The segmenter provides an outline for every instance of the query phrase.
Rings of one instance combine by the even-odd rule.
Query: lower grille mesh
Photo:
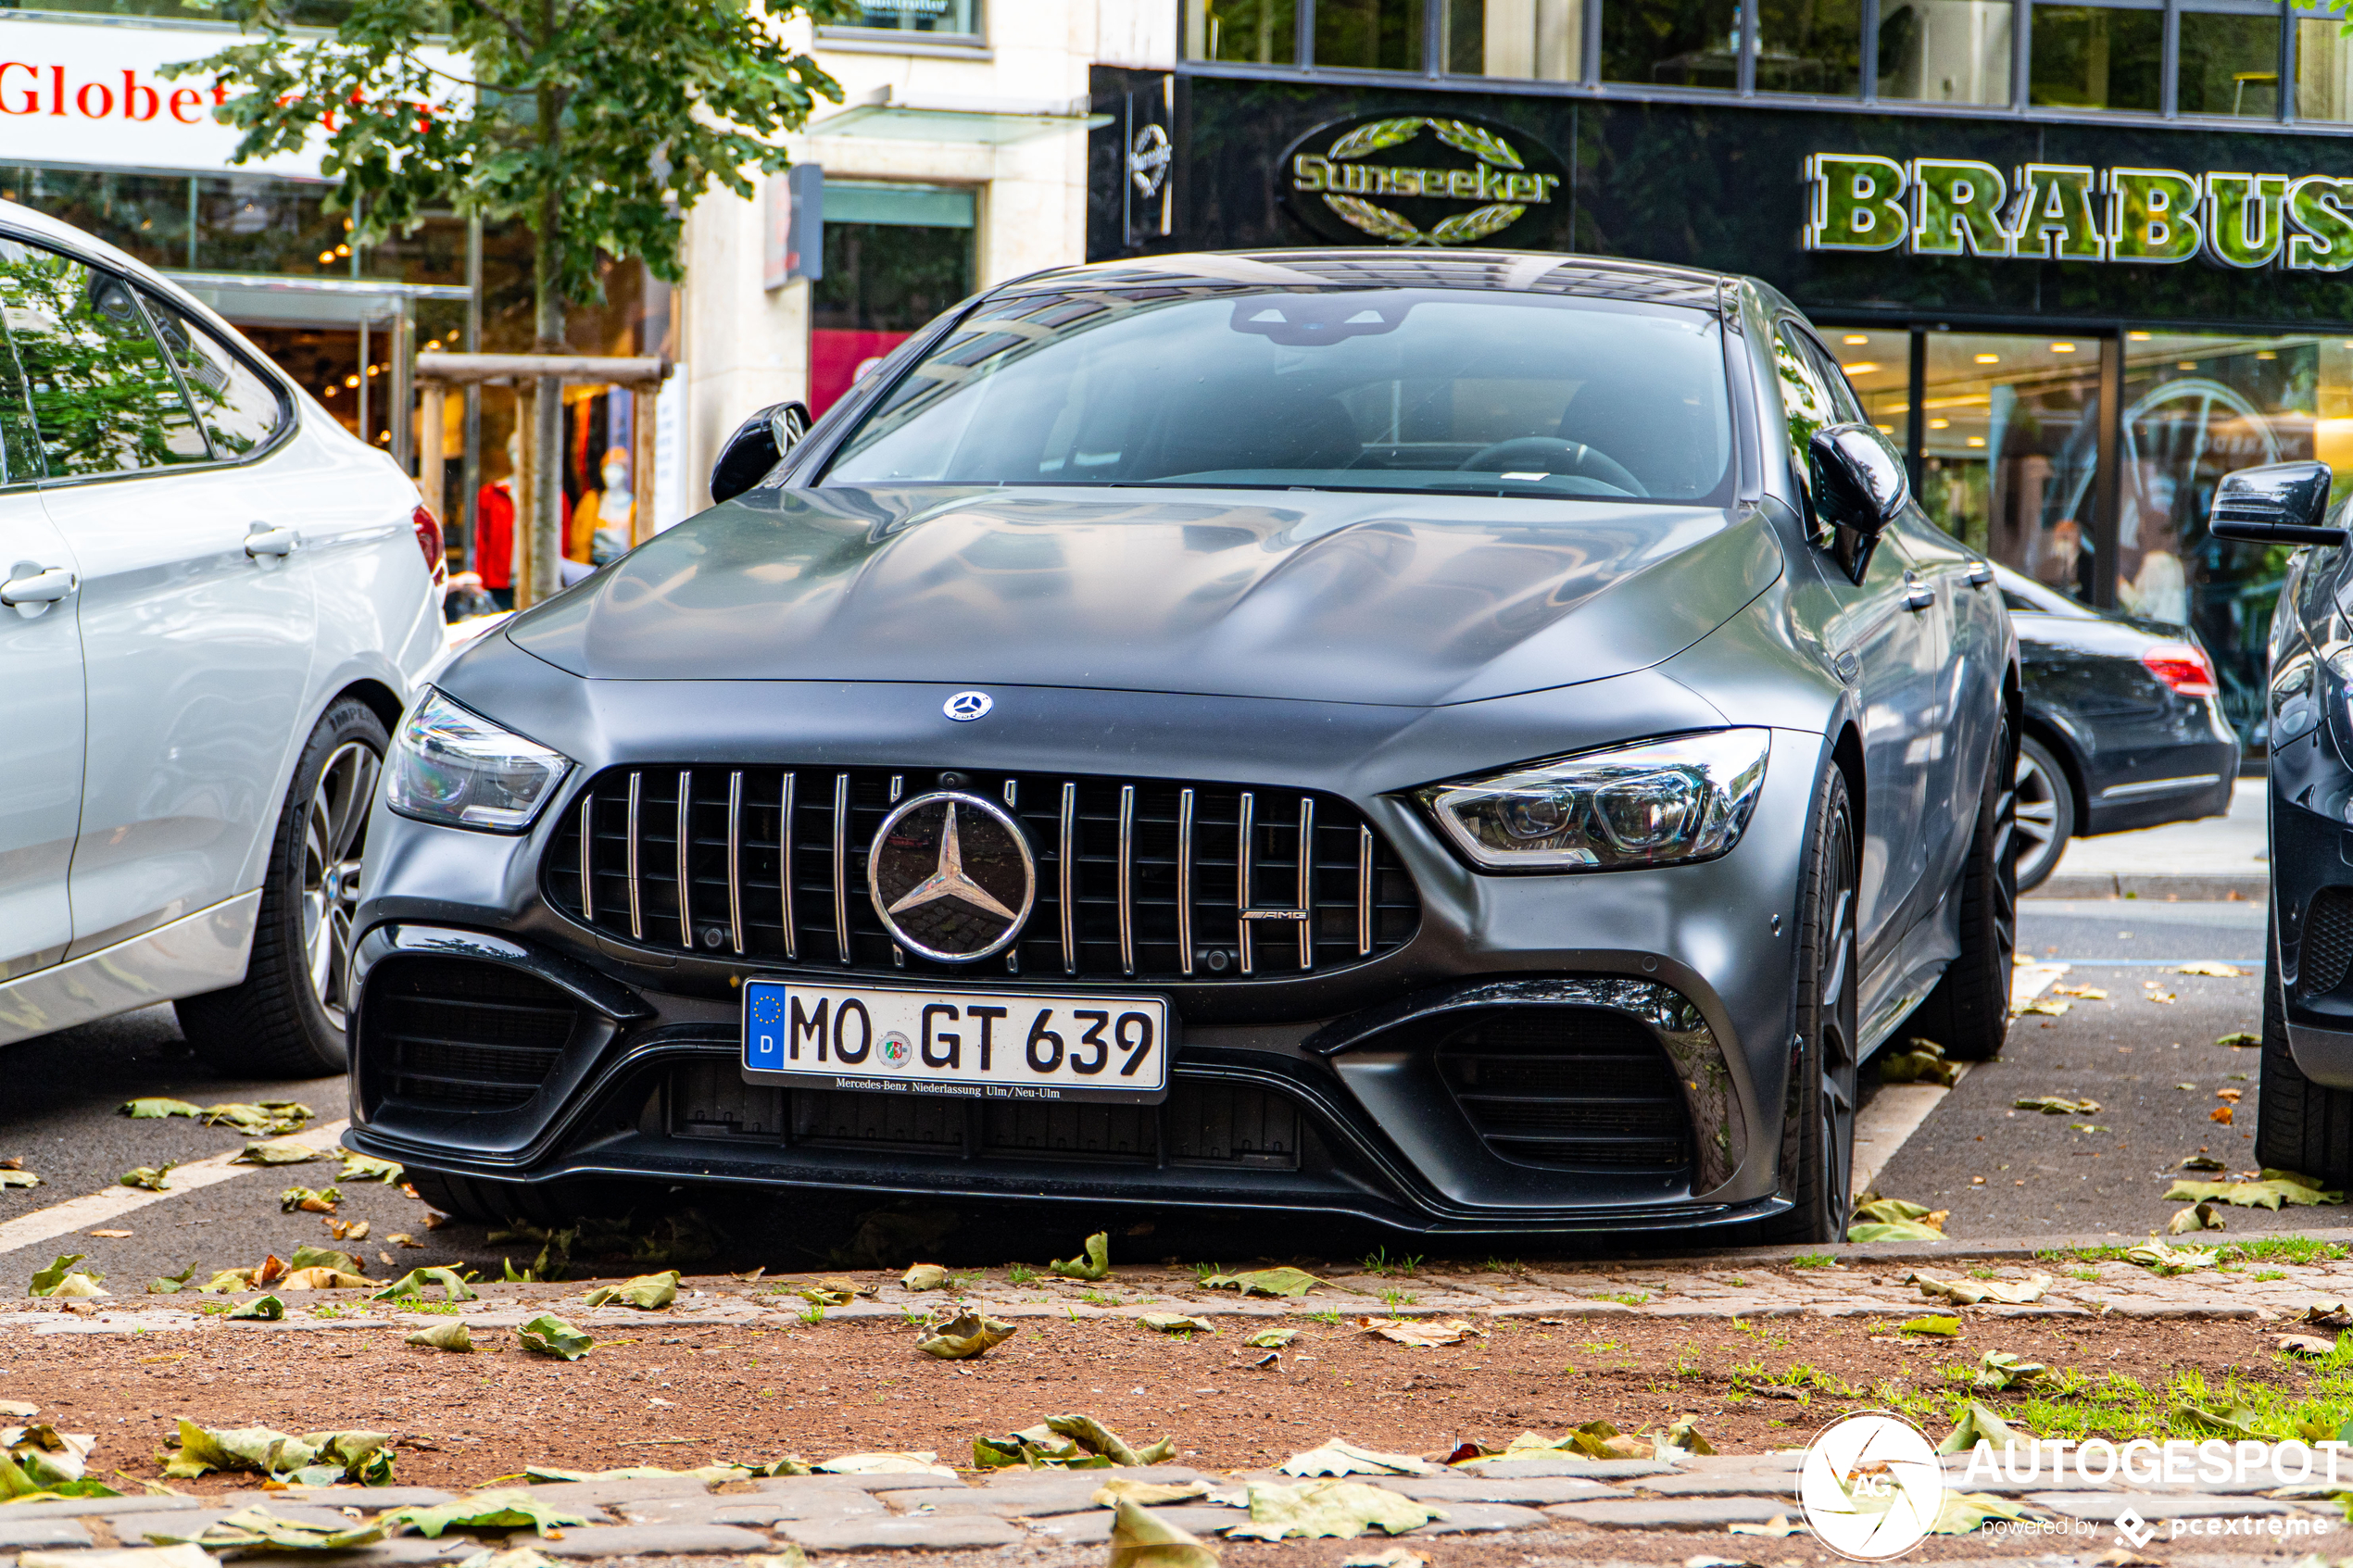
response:
[[[1598,1009],[1511,1008],[1479,1013],[1443,1038],[1435,1059],[1459,1107],[1492,1153],[1516,1163],[1558,1169],[1674,1172],[1691,1163],[1686,1105],[1668,1059],[1649,1030],[1632,1017]]]
[[[383,1061],[380,1080],[388,1096],[409,1104],[468,1111],[511,1110],[528,1101],[552,1071],[575,1024],[578,1010],[572,997],[556,986],[517,970],[475,960],[437,957],[387,960],[370,976],[362,1031],[371,1055]]]
[[[2336,990],[2344,982],[2348,967],[2353,965],[2353,888],[2327,887],[2316,894],[2308,909],[2299,962],[2297,990],[2301,997],[2320,996]]]

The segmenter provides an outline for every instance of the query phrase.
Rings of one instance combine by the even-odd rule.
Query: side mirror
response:
[[[1908,479],[1903,462],[1875,428],[1859,422],[1823,427],[1810,438],[1807,456],[1814,485],[1816,508],[1825,521],[1869,537],[1877,535],[1898,512],[1908,497]]]
[[[2208,519],[2208,531],[2213,536],[2252,543],[2338,546],[2347,542],[2347,529],[2325,524],[2333,477],[2329,465],[2314,459],[2244,469],[2225,475],[2216,488]]]
[[[812,420],[806,405],[797,401],[774,405],[753,414],[730,436],[711,471],[709,488],[714,503],[725,502],[752,489],[789,451],[806,433]]]

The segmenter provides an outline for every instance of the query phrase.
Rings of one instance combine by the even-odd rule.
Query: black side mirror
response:
[[[769,406],[748,418],[729,438],[711,471],[709,488],[714,503],[725,502],[753,488],[789,451],[806,433],[812,420],[806,405],[796,401]]]
[[[2262,544],[2343,545],[2348,536],[2347,528],[2326,524],[2333,477],[2329,465],[2314,459],[2248,468],[2226,474],[2216,487],[2208,520],[2208,532],[2216,537]]]
[[[1904,463],[1875,428],[1859,422],[1823,427],[1811,437],[1807,454],[1817,509],[1824,522],[1869,537],[1877,535],[1900,510],[1908,497],[1908,481]]]

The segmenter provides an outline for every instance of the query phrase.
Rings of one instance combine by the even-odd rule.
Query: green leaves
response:
[[[518,1331],[519,1341],[526,1350],[567,1361],[577,1361],[586,1354],[595,1342],[593,1338],[560,1318],[543,1313],[526,1322]]]
[[[1141,1315],[1139,1321],[1145,1326],[1157,1332],[1173,1334],[1214,1333],[1214,1326],[1207,1319],[1192,1315],[1171,1312],[1148,1312]]]
[[[1870,1242],[1893,1240],[1942,1240],[1945,1210],[1931,1211],[1922,1205],[1898,1199],[1881,1198],[1857,1205],[1846,1238],[1849,1242]]]
[[[1218,1568],[1219,1555],[1212,1547],[1186,1530],[1153,1514],[1130,1498],[1117,1497],[1113,1499],[1114,1517],[1110,1537],[1106,1568]]]
[[[1442,1467],[1411,1456],[1366,1449],[1335,1437],[1315,1449],[1290,1457],[1279,1468],[1280,1474],[1303,1477],[1334,1477],[1353,1474],[1390,1474],[1432,1475],[1442,1474]],[[1547,1444],[1545,1452],[1554,1452]]]
[[[397,1186],[405,1178],[405,1167],[399,1162],[346,1150],[342,1152],[343,1166],[339,1174],[340,1180],[354,1182],[375,1181]]]
[[[2201,1230],[2228,1228],[2213,1204],[2209,1201],[2199,1201],[2177,1211],[2167,1223],[2167,1234],[2176,1236]]]
[[[1914,1273],[1907,1281],[1918,1286],[1924,1296],[1941,1298],[1967,1307],[1986,1304],[2022,1305],[2038,1301],[2053,1283],[2049,1274],[2036,1273],[2024,1281],[1980,1280],[1969,1278],[1947,1278]]]
[[[137,1167],[118,1177],[118,1185],[129,1187],[161,1192],[168,1190],[168,1174],[178,1162],[168,1162],[158,1167]]]
[[[378,1521],[391,1533],[409,1527],[430,1538],[438,1538],[448,1529],[517,1529],[528,1526],[545,1537],[565,1527],[587,1524],[588,1517],[554,1505],[527,1491],[513,1488],[487,1490],[439,1505],[415,1505],[386,1511]]]
[[[452,1269],[446,1267],[415,1268],[371,1297],[376,1300],[422,1300],[424,1289],[435,1285],[441,1286],[445,1302],[459,1302],[476,1299],[478,1296]]]
[[[198,1266],[195,1262],[190,1262],[178,1275],[163,1276],[151,1280],[146,1287],[146,1293],[156,1295],[173,1294],[186,1288]]]
[[[2228,1204],[2277,1210],[2284,1205],[2309,1206],[2344,1203],[2346,1194],[2340,1190],[2323,1190],[2318,1179],[2281,1169],[2264,1168],[2256,1181],[2219,1182],[2177,1178],[2164,1196],[2166,1200],[2190,1202],[2217,1201]]]
[[[296,1185],[283,1190],[281,1195],[281,1212],[302,1211],[333,1214],[342,1198],[339,1188],[333,1185],[321,1190]]]
[[[1441,1511],[1378,1486],[1335,1479],[1292,1486],[1253,1481],[1248,1487],[1251,1521],[1227,1529],[1228,1537],[1277,1541],[1287,1538],[1354,1537],[1375,1528],[1392,1536],[1445,1517]]]
[[[148,1542],[157,1545],[190,1543],[216,1551],[235,1549],[253,1550],[347,1550],[380,1541],[386,1536],[384,1524],[354,1522],[339,1525],[323,1525],[282,1519],[258,1505],[228,1514],[195,1530],[173,1529],[167,1514],[142,1531]]]
[[[136,1098],[120,1106],[120,1112],[133,1119],[166,1119],[177,1116],[197,1118],[203,1114],[199,1108],[185,1100],[165,1098]]]
[[[74,1271],[73,1265],[82,1261],[86,1254],[58,1255],[51,1265],[33,1273],[29,1284],[28,1296],[35,1298],[102,1298],[110,1295],[97,1283],[105,1278],[103,1274]]]
[[[406,1336],[403,1343],[448,1352],[470,1353],[474,1349],[468,1325],[458,1319],[450,1319]]]
[[[1174,1453],[1173,1438],[1164,1437],[1139,1450],[1091,1416],[1081,1414],[1051,1415],[1038,1425],[1001,1436],[974,1439],[975,1468],[994,1469],[1023,1465],[1034,1469],[1081,1469],[1154,1464],[1166,1461]]]
[[[1291,1328],[1269,1328],[1252,1336],[1243,1342],[1247,1348],[1268,1349],[1279,1349],[1289,1346],[1299,1331]]]
[[[1890,1084],[1927,1083],[1949,1087],[1956,1082],[1956,1067],[1946,1060],[1944,1047],[1936,1042],[1916,1037],[1907,1040],[1902,1052],[1882,1052],[1880,1058],[1881,1082]]]
[[[1966,1452],[1982,1444],[2006,1449],[2025,1440],[1988,1407],[1980,1401],[1972,1399],[1966,1403],[1959,1420],[1936,1451],[1942,1455]]]
[[[211,1471],[250,1472],[294,1484],[328,1485],[340,1481],[370,1486],[388,1485],[394,1476],[389,1434],[355,1429],[312,1433],[297,1437],[265,1427],[207,1430],[182,1417],[178,1424],[181,1449],[162,1458],[165,1476],[171,1479],[195,1479]]]
[[[585,1297],[585,1306],[592,1308],[616,1303],[644,1310],[657,1310],[667,1307],[675,1299],[681,1275],[677,1270],[637,1276],[619,1284],[596,1287]]]
[[[284,1302],[274,1294],[262,1296],[234,1308],[226,1316],[231,1319],[272,1322],[283,1321],[285,1311]]]
[[[916,1344],[918,1351],[945,1361],[976,1358],[1011,1336],[1016,1331],[1013,1325],[968,1311],[927,1332]]]
[[[2153,1236],[2149,1241],[2131,1248],[2124,1254],[2126,1261],[2149,1268],[2161,1275],[2172,1275],[2195,1270],[2218,1266],[2221,1259],[2220,1248],[2186,1247],[2174,1248],[2158,1241]]]
[[[2050,1370],[2045,1364],[2027,1361],[2014,1353],[2003,1351],[1987,1351],[1981,1359],[1981,1369],[1975,1374],[1971,1386],[1981,1392],[2003,1392],[2019,1384],[2030,1385],[2046,1378]]]
[[[325,1158],[321,1152],[308,1145],[288,1139],[275,1139],[248,1143],[241,1153],[232,1160],[230,1163],[245,1163],[267,1167],[310,1162]]]
[[[2047,1095],[2018,1098],[2013,1103],[2015,1109],[2032,1110],[2049,1115],[2089,1115],[2096,1113],[2102,1109],[2099,1102],[2087,1098],[2070,1098],[2059,1096]]]
[[[1096,1283],[1107,1277],[1110,1272],[1107,1232],[1097,1232],[1085,1239],[1083,1256],[1066,1260],[1050,1261],[1049,1271],[1057,1276]]]
[[[1961,1327],[1960,1321],[1957,1316],[1931,1314],[1914,1318],[1900,1325],[1901,1333],[1947,1337],[1958,1336]]]
[[[1210,1274],[1198,1281],[1202,1288],[1233,1288],[1244,1295],[1286,1298],[1301,1298],[1325,1281],[1296,1267],[1283,1267],[1228,1274]]]

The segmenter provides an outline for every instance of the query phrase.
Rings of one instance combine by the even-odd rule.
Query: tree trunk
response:
[[[537,381],[535,428],[531,434],[536,480],[530,528],[533,596],[535,603],[561,590],[562,527],[562,445],[563,408],[560,379],[547,376]],[[565,353],[565,316],[555,270],[561,216],[560,195],[551,183],[542,194],[535,245],[535,353]],[[552,152],[560,133],[560,108],[554,89],[543,85],[538,92],[536,130],[543,152]],[[551,45],[556,32],[555,0],[542,0],[542,47]]]

